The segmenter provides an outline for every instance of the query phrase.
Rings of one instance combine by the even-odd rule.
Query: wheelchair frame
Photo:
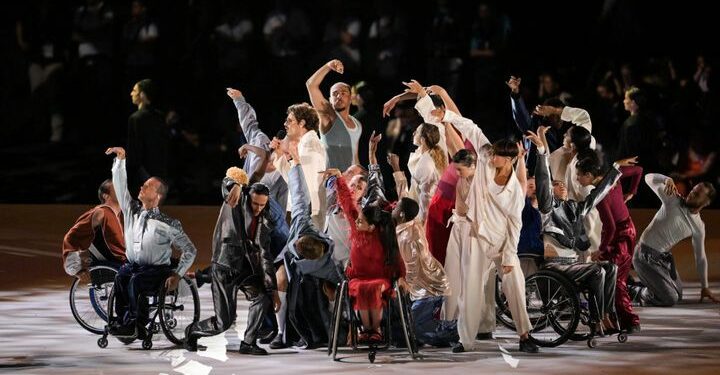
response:
[[[147,333],[142,339],[142,348],[147,350],[153,347],[152,336],[162,330],[168,340],[177,345],[184,345],[185,327],[180,327],[181,337],[175,331],[178,326],[178,322],[175,316],[175,311],[185,311],[187,302],[178,304],[180,289],[184,284],[188,287],[194,309],[192,319],[187,325],[199,322],[200,315],[200,301],[197,287],[194,282],[186,276],[180,279],[179,287],[167,294],[164,284],[157,293],[149,294],[142,294],[137,297],[140,299],[144,298],[148,300],[148,311],[150,318],[145,329]],[[112,290],[108,302],[108,324],[103,328],[102,336],[97,341],[98,347],[105,348],[108,344],[107,337],[110,333],[110,324],[117,320],[114,316],[114,310],[115,294]],[[138,332],[141,327],[137,327],[134,336],[115,336],[122,342],[127,345],[139,338]]]
[[[331,323],[328,347],[328,353],[334,361],[339,361],[338,354],[340,328],[343,315],[347,316],[350,330],[352,350],[367,350],[369,362],[374,363],[377,351],[388,349],[392,342],[392,327],[391,322],[392,312],[396,303],[398,308],[403,331],[403,337],[407,350],[413,359],[421,358],[416,341],[409,297],[399,286],[396,281],[392,282],[396,297],[389,300],[384,315],[384,343],[370,343],[364,347],[358,344],[357,330],[360,324],[359,319],[353,309],[348,291],[348,279],[343,279],[336,289],[336,295],[334,309]]]

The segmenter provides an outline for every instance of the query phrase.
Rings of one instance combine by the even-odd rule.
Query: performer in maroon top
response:
[[[632,265],[632,253],[635,246],[636,230],[627,208],[626,203],[637,191],[642,175],[642,168],[638,166],[629,166],[620,168],[622,175],[621,180],[630,180],[630,188],[628,193],[624,195],[621,184],[617,183],[597,206],[598,212],[603,225],[601,241],[599,251],[592,256],[594,260],[610,261],[618,266],[617,275],[615,305],[621,327],[632,333],[640,330],[640,321],[638,315],[633,312],[626,281]],[[577,165],[578,173],[578,181],[584,186],[597,183],[602,176],[600,162],[597,156],[593,151],[582,156]]]

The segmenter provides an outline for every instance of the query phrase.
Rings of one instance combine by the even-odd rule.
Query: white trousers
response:
[[[520,262],[516,254],[512,271],[506,274],[502,271],[501,259],[496,259],[495,262],[498,274],[501,275],[502,285],[502,290],[508,302],[509,307],[518,335],[528,332],[531,328],[531,325],[527,311],[526,302],[525,279],[524,275],[520,266]]]
[[[455,217],[448,244],[445,265],[446,274],[448,278],[449,285],[453,293],[445,299],[442,311],[442,319],[449,320],[458,319],[457,327],[460,341],[467,351],[475,348],[475,339],[480,327],[480,321],[484,322],[484,328],[495,326],[494,300],[488,305],[486,296],[491,294],[486,292],[489,271],[492,265],[491,261],[485,254],[478,239],[470,236],[470,224],[463,218]],[[492,318],[492,324],[485,323]],[[492,332],[491,328],[484,332]]]

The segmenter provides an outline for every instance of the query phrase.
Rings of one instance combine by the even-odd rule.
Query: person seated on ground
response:
[[[602,321],[602,329],[617,329],[611,318],[614,308],[617,267],[609,262],[585,263],[577,261],[588,258],[582,254],[588,251],[590,245],[583,223],[583,217],[608,194],[613,185],[620,177],[620,171],[614,168],[607,172],[603,179],[590,193],[585,200],[579,202],[568,198],[567,190],[564,183],[560,181],[552,182],[548,162],[548,149],[545,139],[546,127],[540,127],[537,134],[529,130],[528,137],[537,147],[537,158],[535,166],[536,193],[538,204],[543,220],[543,238],[545,249],[544,253],[545,261],[544,267],[562,272],[571,279],[588,288],[596,303],[590,311],[596,322]],[[620,166],[628,161],[619,161]]]
[[[67,274],[80,278],[83,282],[87,282],[91,279],[87,268],[97,262],[106,262],[120,266],[126,261],[125,250],[125,243],[123,235],[123,216],[111,180],[107,179],[98,187],[98,197],[101,203],[81,215],[70,230],[65,235],[63,241],[63,266]]]
[[[333,259],[334,245],[333,240],[321,232],[313,223],[310,194],[303,166],[305,159],[300,158],[297,142],[290,142],[283,157],[291,165],[288,174],[288,184],[290,188],[291,214],[291,223],[287,244],[279,256],[284,265],[282,272],[278,271],[279,278],[283,277],[287,286],[287,309],[281,309],[278,315],[279,332],[270,345],[271,349],[285,348],[290,342],[285,333],[286,318],[300,337],[299,346],[314,348],[327,342],[327,335],[330,325],[330,317],[328,305],[334,303],[334,291],[330,286],[336,286],[341,280],[340,273]]]
[[[279,311],[280,302],[276,288],[275,268],[273,262],[275,257],[270,250],[270,234],[273,230],[273,225],[268,208],[270,189],[264,184],[257,182],[256,174],[249,182],[246,173],[235,167],[229,169],[223,182],[222,193],[225,201],[221,208],[213,237],[212,276],[212,287],[215,315],[190,326],[186,330],[186,350],[197,351],[197,338],[220,334],[226,330],[235,322],[237,306],[237,290],[241,289],[250,303],[245,336],[241,342],[239,350],[240,354],[267,355],[267,351],[257,345],[258,333],[264,318],[269,311],[271,304]]]
[[[118,201],[124,217],[124,231],[127,261],[118,271],[114,284],[115,310],[118,320],[111,327],[111,335],[144,337],[148,316],[147,308],[141,298],[143,293],[154,293],[163,288],[167,291],[175,290],[178,286],[181,278],[193,263],[197,250],[183,230],[180,221],[161,212],[159,208],[167,196],[168,186],[162,179],[155,177],[148,178],[140,188],[138,200],[132,199],[128,191],[125,151],[122,147],[113,147],[106,150],[105,155],[116,154],[112,169],[113,183]],[[176,269],[171,268],[171,257],[173,248],[178,249],[182,254]]]
[[[710,291],[708,281],[708,267],[705,249],[705,225],[700,215],[700,211],[714,200],[717,191],[711,183],[705,182],[695,185],[686,197],[679,195],[673,179],[661,174],[652,173],[645,176],[645,181],[661,201],[662,205],[642,234],[634,251],[633,264],[643,285],[631,287],[632,292],[643,305],[672,306],[682,300],[683,290],[681,280],[675,266],[675,262],[671,251],[674,246],[687,237],[691,237],[697,270],[701,285],[700,303],[706,298],[716,303],[720,302]]]

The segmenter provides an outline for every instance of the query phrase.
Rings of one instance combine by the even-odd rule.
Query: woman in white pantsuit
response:
[[[490,260],[494,262],[498,271],[502,276],[503,291],[507,299],[520,339],[520,350],[533,353],[538,351],[537,347],[528,340],[528,333],[531,327],[526,309],[524,276],[517,255],[522,210],[524,203],[524,189],[525,169],[524,164],[518,166],[520,173],[516,174],[512,166],[519,153],[518,145],[504,139],[489,147],[489,142],[481,130],[471,121],[446,109],[442,122],[452,123],[465,139],[469,140],[478,152],[477,157],[468,150],[461,150],[452,158],[460,177],[457,187],[456,205],[452,219],[454,224],[448,245],[445,267],[452,290],[459,291],[446,300],[443,311],[445,319],[458,318],[458,330],[460,342],[452,351],[457,352],[474,349],[475,339],[483,313],[487,308],[484,297]]]

